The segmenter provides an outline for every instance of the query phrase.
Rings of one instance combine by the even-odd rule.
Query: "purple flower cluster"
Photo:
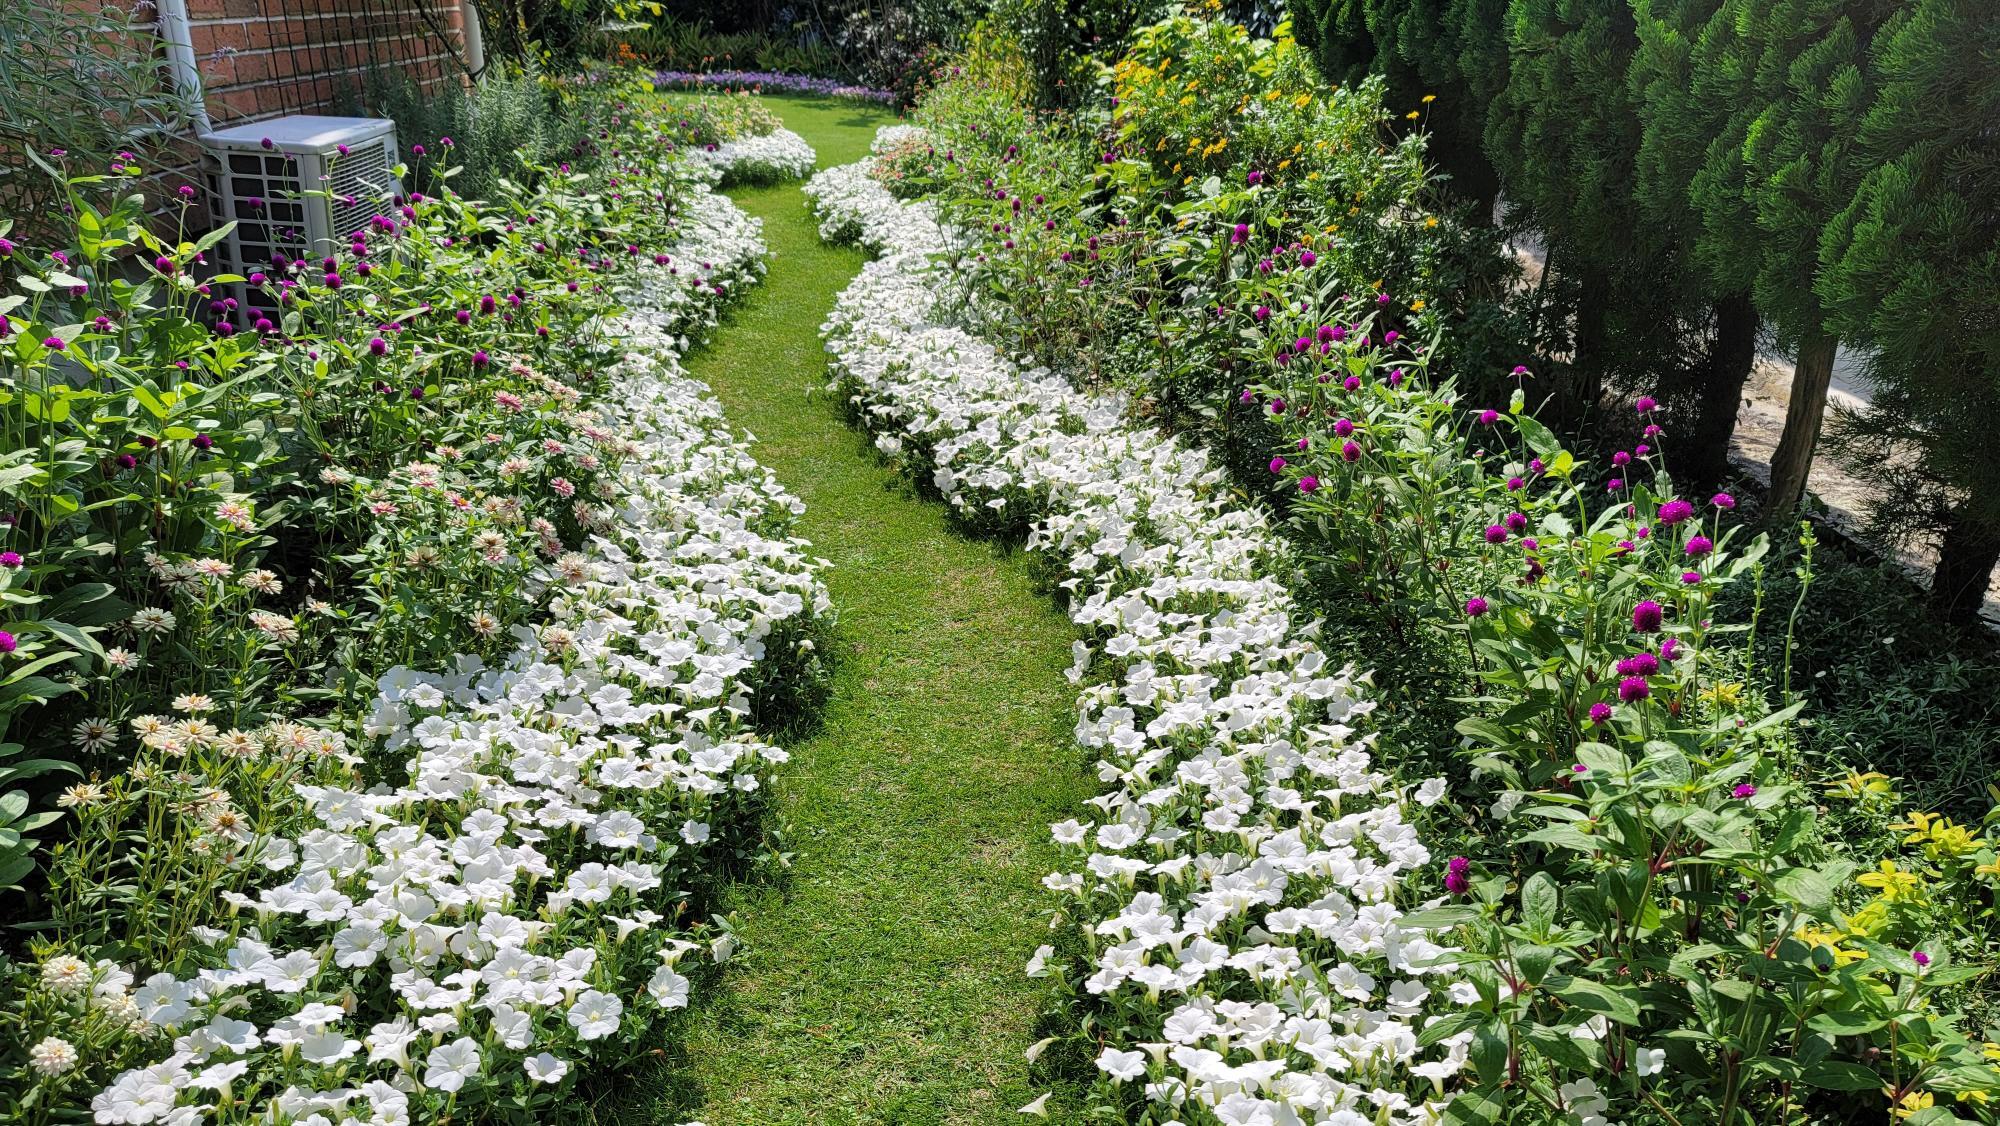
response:
[[[855,85],[831,79],[768,72],[725,70],[701,73],[663,69],[654,75],[655,85],[664,88],[718,90],[750,89],[762,94],[792,94],[822,96],[873,102],[894,106],[900,101],[894,92]]]
[[[1461,896],[1470,890],[1469,874],[1470,862],[1468,858],[1462,855],[1452,857],[1448,862],[1445,884],[1448,891]]]

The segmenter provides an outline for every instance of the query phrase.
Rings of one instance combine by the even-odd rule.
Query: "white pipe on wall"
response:
[[[199,136],[214,131],[205,107],[205,94],[193,46],[191,22],[185,0],[154,0],[160,34],[165,46],[176,89],[187,103],[189,117]]]
[[[486,63],[483,45],[483,31],[477,7],[473,0],[460,0],[460,7],[466,67],[472,76],[476,78],[483,73]]]

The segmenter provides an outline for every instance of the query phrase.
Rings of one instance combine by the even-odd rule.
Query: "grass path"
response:
[[[665,1125],[698,1119],[709,1126],[1011,1123],[1034,1095],[1021,1054],[1031,1039],[1039,992],[1021,968],[1044,934],[1039,879],[1054,862],[1045,826],[1070,815],[1092,791],[1071,744],[1074,691],[1064,677],[1072,629],[1027,580],[1023,559],[950,532],[941,506],[920,501],[833,412],[818,325],[864,257],[820,244],[797,184],[732,193],[745,210],[764,219],[772,269],[690,369],[714,387],[731,421],[760,439],[753,452],[808,506],[799,530],[833,566],[825,576],[841,616],[839,673],[820,730],[793,746],[794,761],[778,775],[773,794],[796,862],[783,886],[743,887],[732,905],[748,950],[682,1028],[685,1055],[653,1076],[635,1075],[616,1120]],[[886,115],[825,102],[771,98],[789,126],[815,145],[823,167],[858,159]]]

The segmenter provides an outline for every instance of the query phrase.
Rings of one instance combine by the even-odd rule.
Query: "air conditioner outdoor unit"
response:
[[[297,115],[236,126],[201,136],[208,155],[209,214],[217,227],[234,220],[235,229],[218,246],[223,271],[246,276],[254,271],[270,271],[274,261],[316,259],[334,254],[376,215],[388,212],[400,185],[395,170],[399,159],[393,120]]]

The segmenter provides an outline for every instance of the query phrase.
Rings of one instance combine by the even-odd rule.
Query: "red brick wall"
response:
[[[348,101],[374,66],[401,68],[426,84],[463,80],[464,20],[462,5],[471,0],[187,0],[195,57],[202,76],[207,112],[218,127],[293,113],[331,112]],[[137,13],[143,18],[157,18],[151,7],[142,1]],[[102,0],[71,0],[94,8]]]

